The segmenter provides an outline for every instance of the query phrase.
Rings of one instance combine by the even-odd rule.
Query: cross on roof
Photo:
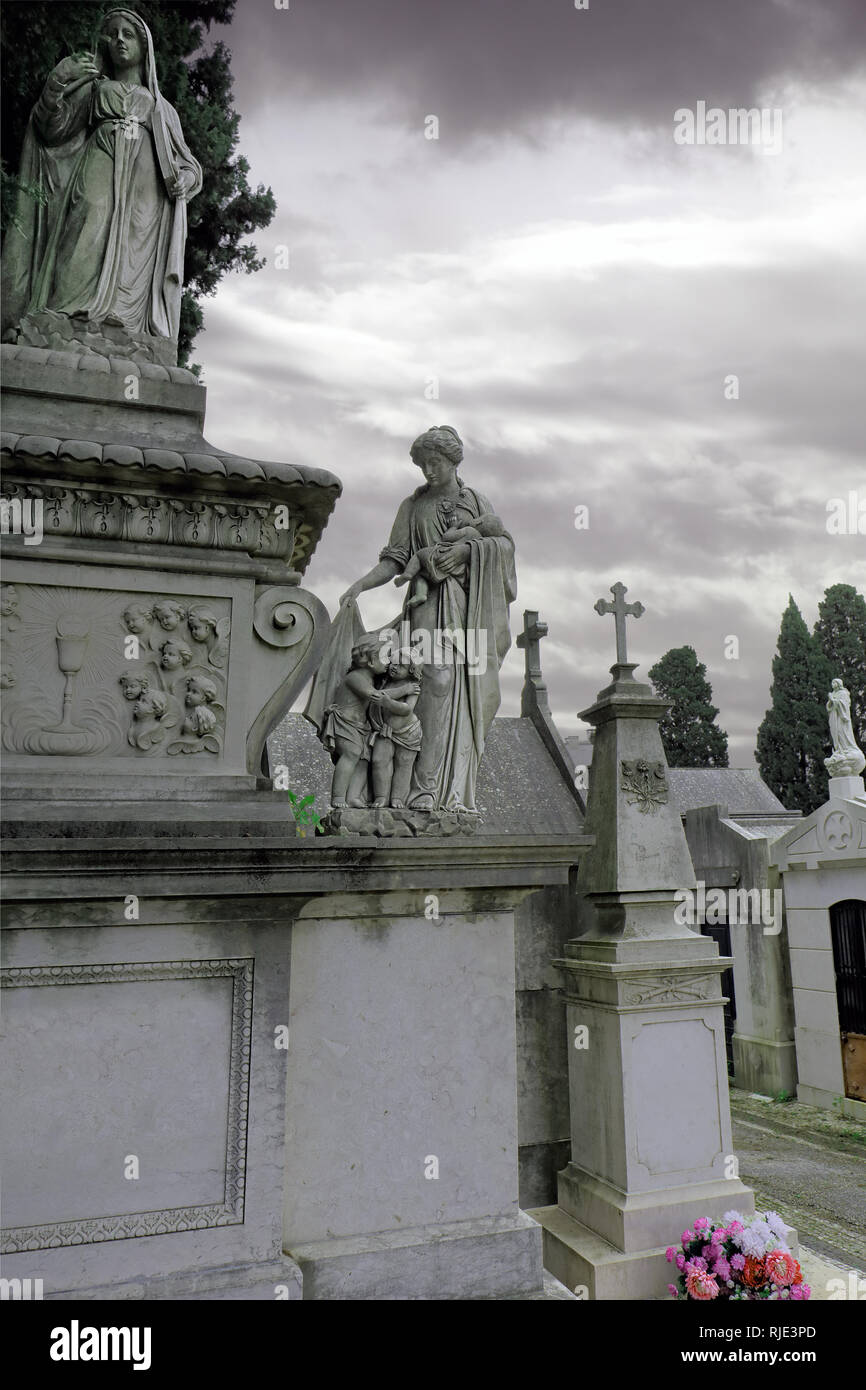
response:
[[[524,610],[524,631],[517,636],[516,643],[518,648],[525,650],[526,654],[525,663],[525,674],[527,679],[542,677],[540,658],[540,639],[548,635],[548,624],[538,621],[538,611]]]
[[[628,614],[638,618],[645,612],[644,606],[638,601],[629,604],[623,599],[627,589],[620,581],[611,586],[610,592],[615,596],[613,602],[600,598],[594,605],[595,611],[602,616],[609,613],[614,615],[615,621],[617,656],[617,664],[627,664],[626,635],[625,619]]]

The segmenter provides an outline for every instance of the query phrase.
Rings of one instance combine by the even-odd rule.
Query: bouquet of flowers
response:
[[[665,1254],[668,1262],[675,1263],[679,1273],[678,1282],[667,1285],[670,1293],[676,1299],[707,1301],[718,1298],[737,1300],[777,1299],[804,1300],[811,1298],[811,1289],[804,1283],[800,1264],[791,1254],[785,1241],[785,1223],[775,1211],[742,1215],[736,1211],[729,1211],[715,1224],[704,1216],[695,1220],[692,1228],[683,1232],[681,1250],[669,1246]]]

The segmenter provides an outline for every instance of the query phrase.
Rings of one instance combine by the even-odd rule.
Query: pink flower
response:
[[[675,1260],[678,1270],[682,1272],[684,1268],[686,1261],[685,1255],[682,1252],[677,1254]]]
[[[739,1252],[731,1258],[730,1264],[732,1269],[739,1271],[743,1270],[745,1266],[745,1257]]]
[[[694,1222],[695,1232],[699,1231],[709,1226],[709,1222],[708,1218],[700,1217]]]
[[[688,1293],[692,1298],[703,1301],[707,1301],[717,1297],[719,1290],[714,1276],[704,1271],[696,1271],[686,1275],[686,1285]]]
[[[681,1240],[684,1247],[688,1245],[694,1241],[695,1237],[694,1233],[690,1230],[685,1230],[682,1234]]]
[[[667,1262],[672,1262],[675,1257],[675,1252],[672,1246],[666,1249],[665,1255]]]
[[[687,1274],[691,1273],[706,1272],[707,1268],[707,1262],[703,1257],[697,1256],[685,1264],[685,1271]]]
[[[728,1230],[732,1234],[733,1234],[744,1229],[743,1223],[735,1220],[730,1223]]]
[[[769,1253],[765,1258],[765,1269],[772,1283],[779,1288],[783,1288],[792,1284],[797,1271],[797,1266],[792,1256],[786,1252],[776,1250]]]
[[[667,1288],[670,1295],[674,1297],[678,1297],[679,1291],[676,1285],[672,1284],[668,1284]]]
[[[725,1258],[720,1256],[716,1260],[713,1269],[713,1273],[719,1278],[725,1281],[729,1280],[730,1272],[730,1264]]]
[[[809,1285],[802,1283],[801,1284],[792,1286],[790,1290],[790,1296],[792,1300],[808,1300],[811,1296],[811,1290]]]

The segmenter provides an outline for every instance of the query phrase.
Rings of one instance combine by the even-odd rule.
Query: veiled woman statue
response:
[[[14,328],[25,315],[47,310],[177,341],[187,223],[185,202],[201,189],[203,171],[187,147],[176,111],[159,93],[151,32],[140,16],[126,9],[112,9],[101,23],[95,54],[76,54],[63,60],[53,69],[31,114],[23,146],[19,176],[22,183],[40,190],[38,199],[23,191],[4,251],[4,329]]]
[[[410,810],[475,810],[476,777],[488,730],[500,703],[499,670],[510,643],[507,609],[516,596],[514,544],[484,496],[464,483],[456,471],[463,458],[463,444],[453,428],[443,426],[427,430],[412,444],[410,454],[427,481],[399,506],[388,543],[375,566],[341,596],[341,615],[335,622],[337,637],[342,629],[358,640],[343,618],[360,594],[398,578],[407,584],[404,612],[393,624],[394,645],[404,646],[407,629],[411,628],[411,646],[425,657],[414,712],[421,724],[421,745],[414,766],[407,805]],[[328,693],[341,669],[326,659],[306,712],[321,729]]]
[[[830,758],[824,761],[832,775],[856,775],[863,770],[866,760],[856,741],[852,723],[850,694],[838,677],[832,683],[826,706],[828,712],[833,751]]]

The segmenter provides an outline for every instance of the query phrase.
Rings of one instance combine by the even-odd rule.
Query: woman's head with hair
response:
[[[417,437],[411,446],[410,452],[413,462],[420,466],[423,458],[433,453],[440,454],[456,467],[460,464],[463,458],[463,444],[457,432],[450,426],[432,427]]]
[[[100,24],[96,47],[103,70],[113,76],[118,65],[127,61],[140,63],[142,82],[149,88],[155,80],[153,69],[153,47],[151,34],[145,22],[139,14],[124,8],[114,8],[104,15]]]

